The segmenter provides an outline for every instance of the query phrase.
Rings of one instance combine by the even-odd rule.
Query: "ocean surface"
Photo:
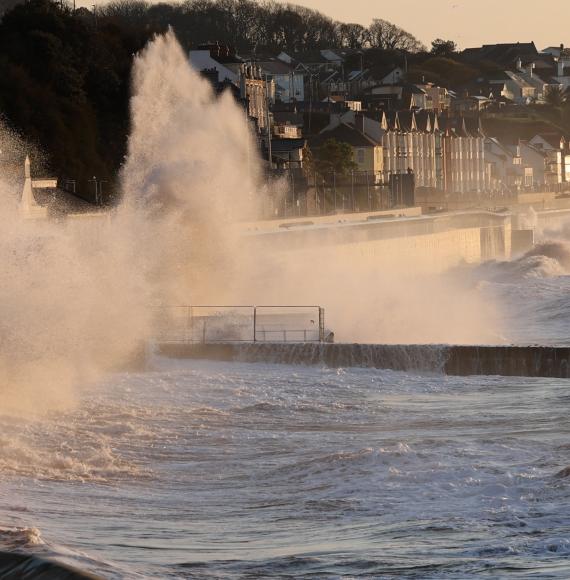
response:
[[[570,578],[570,478],[559,473],[570,465],[570,384],[565,380],[487,377],[462,378],[374,370],[169,360],[155,357],[150,372],[113,374],[102,384],[81,390],[77,407],[33,422],[0,416],[0,548],[54,559],[106,578],[471,578]],[[512,342],[570,344],[570,278],[543,257],[518,266],[487,265],[476,283],[510,306],[504,313]]]

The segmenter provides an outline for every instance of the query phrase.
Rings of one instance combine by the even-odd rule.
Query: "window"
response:
[[[357,152],[357,162],[361,164],[364,163],[365,158],[365,154],[364,149],[358,149]]]

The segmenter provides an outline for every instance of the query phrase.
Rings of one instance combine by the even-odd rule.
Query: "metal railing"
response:
[[[155,339],[160,342],[209,343],[261,342],[323,342],[326,338],[324,308],[317,306],[234,306],[182,305],[161,308],[157,310],[155,324]]]

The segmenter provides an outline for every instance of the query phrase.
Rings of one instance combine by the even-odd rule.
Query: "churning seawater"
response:
[[[32,420],[0,416],[0,549],[55,559],[109,579],[150,578],[438,578],[501,577],[570,578],[570,475],[562,472],[570,465],[569,384],[566,380],[488,377],[461,378],[375,370],[169,360],[154,356],[148,372],[113,374],[101,384],[83,386],[77,407]],[[570,278],[552,266],[544,249],[540,259],[528,255],[508,263],[491,263],[475,268],[473,282],[481,293],[501,305],[505,341],[570,345]]]
[[[51,557],[110,578],[218,578],[265,577],[464,578],[472,576],[570,578],[570,481],[556,475],[570,463],[569,384],[560,380],[484,377],[460,378],[372,370],[156,360],[151,373],[114,375],[100,388],[84,391],[80,408],[33,423],[2,419],[0,443],[0,517],[5,526],[0,532],[0,547]]]

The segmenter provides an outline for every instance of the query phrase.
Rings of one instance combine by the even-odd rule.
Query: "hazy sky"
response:
[[[461,48],[499,42],[528,42],[534,40],[539,51],[548,46],[558,46],[561,42],[570,47],[570,0],[443,0],[276,0],[281,3],[293,3],[315,8],[336,19],[347,22],[356,22],[367,25],[376,17],[392,21],[412,33],[429,46],[433,39],[439,37],[456,41]],[[90,6],[104,0],[77,0],[77,5]]]

